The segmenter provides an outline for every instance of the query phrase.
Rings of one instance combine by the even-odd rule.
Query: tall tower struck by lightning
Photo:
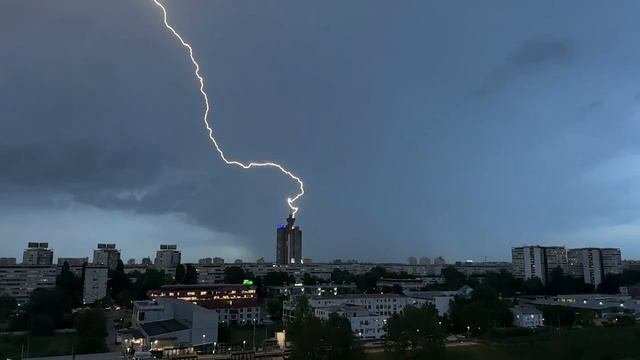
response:
[[[280,224],[277,229],[276,258],[276,263],[280,265],[294,264],[298,264],[302,263],[302,231],[298,226],[294,226],[295,218],[290,214],[287,220],[287,224]]]
[[[301,179],[290,171],[279,164],[272,162],[254,162],[244,163],[234,160],[229,160],[216,139],[211,125],[209,119],[209,114],[211,109],[208,96],[205,90],[204,79],[200,72],[200,67],[195,58],[192,46],[184,40],[182,36],[169,24],[167,10],[159,0],[151,0],[162,10],[164,25],[174,36],[187,51],[191,62],[194,68],[194,74],[199,83],[199,89],[204,101],[204,110],[203,119],[204,125],[208,133],[209,138],[214,148],[225,163],[229,165],[234,165],[245,169],[249,169],[255,167],[270,167],[278,170],[290,178],[298,183],[299,190],[295,196],[287,198],[287,203],[291,210],[290,218],[294,218],[300,207],[295,206],[295,202],[304,195],[304,184]]]

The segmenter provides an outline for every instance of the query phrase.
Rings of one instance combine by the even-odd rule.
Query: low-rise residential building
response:
[[[308,296],[309,306],[313,309],[347,305],[345,304],[361,306],[365,309],[378,315],[389,316],[401,313],[404,307],[413,303],[413,299],[402,295],[394,294],[350,294],[331,296]],[[283,322],[286,323],[294,319],[295,308],[297,301],[297,297],[291,297],[283,302]]]
[[[387,334],[384,327],[388,316],[380,315],[374,313],[361,306],[348,304],[343,305],[324,307],[314,309],[314,315],[319,318],[325,320],[329,319],[329,316],[334,313],[344,317],[349,320],[354,337],[361,339],[381,339]]]
[[[640,300],[640,285],[632,285],[628,286],[624,286],[620,287],[620,294],[624,296],[629,296],[633,299],[636,300]]]
[[[454,265],[455,269],[463,273],[468,276],[477,275],[483,275],[487,273],[493,272],[497,273],[504,270],[510,272],[511,272],[514,264],[507,262],[472,262],[468,261],[466,262],[458,262]]]
[[[357,290],[356,284],[324,284],[312,285],[292,284],[294,285],[278,286],[270,286],[266,288],[268,295],[275,296],[282,295],[287,296],[291,295],[295,296],[303,294],[309,295],[324,296],[347,294],[355,293]]]
[[[473,289],[465,285],[458,290],[454,291],[414,291],[405,293],[406,296],[411,299],[411,304],[419,307],[425,304],[434,305],[440,316],[448,314],[451,300],[452,302],[457,297],[467,298],[472,295]]]
[[[410,279],[400,279],[386,278],[382,277],[377,281],[376,285],[378,288],[389,287],[389,288],[398,287],[404,291],[418,291],[422,289],[425,285],[422,280],[423,279],[418,278]]]
[[[193,285],[167,285],[163,286],[159,289],[151,290],[147,293],[150,299],[169,298],[174,298],[184,300],[203,307],[207,309],[215,310],[219,315],[219,321],[229,323],[243,325],[255,322],[259,324],[261,320],[260,311],[260,306],[257,296],[255,286],[228,284],[195,284]]]
[[[513,325],[519,327],[533,328],[540,327],[544,326],[544,320],[542,312],[534,307],[514,307],[510,309],[513,314]]]
[[[632,299],[631,296],[600,294],[574,294],[570,295],[559,295],[552,297],[543,297],[527,300],[523,302],[537,307],[552,306],[564,306],[573,308],[577,310],[585,309],[586,310],[594,310],[599,317],[606,317],[619,315],[625,313],[636,314],[640,309],[640,301]]]
[[[15,257],[0,257],[0,266],[15,265],[16,265],[17,261]]]
[[[224,264],[214,264],[210,265],[206,264],[199,264],[195,266],[197,273],[197,277],[199,282],[204,284],[223,283],[224,281],[224,274],[225,268]]]
[[[108,267],[101,265],[87,265],[85,268],[84,284],[83,289],[83,304],[92,304],[97,301],[101,300],[107,295]]]
[[[15,298],[18,303],[26,303],[29,297],[34,290],[38,288],[54,288],[58,271],[56,265],[12,265],[10,266],[0,266],[0,294],[4,294]]]
[[[135,330],[136,342],[141,343],[142,350],[160,350],[180,347],[205,346],[217,342],[218,332],[218,315],[215,311],[206,309],[187,301],[170,298],[159,298],[154,301],[135,301],[132,316],[132,325]]]

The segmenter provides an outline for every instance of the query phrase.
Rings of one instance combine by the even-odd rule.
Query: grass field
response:
[[[443,359],[451,360],[466,359],[486,359],[499,360],[516,359],[535,360],[542,359],[546,360],[559,359],[601,360],[610,359],[640,359],[640,326],[624,327],[590,328],[543,332],[535,335],[524,336],[493,340],[489,339],[482,340],[480,344],[466,347],[447,348]],[[382,360],[393,359],[389,354],[381,353],[368,354],[368,360]]]
[[[24,351],[24,357],[31,356],[29,357],[52,356],[70,354],[72,349],[73,343],[75,338],[75,334],[60,334],[49,336],[0,336],[0,359],[4,359],[8,358],[15,359],[20,359],[21,352]]]

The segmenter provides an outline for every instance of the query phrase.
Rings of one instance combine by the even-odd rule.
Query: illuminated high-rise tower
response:
[[[287,219],[287,224],[279,224],[277,230],[276,263],[280,265],[293,264],[298,264],[302,262],[302,232],[298,226],[294,226],[295,219],[293,217],[291,213]]]

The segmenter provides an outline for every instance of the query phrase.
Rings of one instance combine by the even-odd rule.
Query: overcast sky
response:
[[[243,161],[276,160],[303,178],[307,189],[297,221],[303,230],[303,255],[318,261],[345,258],[376,261],[403,261],[409,256],[443,256],[448,260],[510,260],[510,246],[529,244],[621,247],[625,258],[640,258],[640,21],[640,1],[319,1],[191,1],[165,1],[173,25],[195,49],[213,106],[211,117],[217,138],[229,157]],[[202,126],[203,104],[187,53],[163,26],[160,10],[149,0],[70,1],[2,0],[0,10],[0,256],[19,256],[28,241],[49,241],[57,256],[90,256],[97,242],[116,242],[124,259],[153,256],[160,243],[177,244],[187,262],[207,256],[250,260],[275,258],[275,229],[289,213],[285,199],[297,191],[296,184],[276,170],[228,167],[213,151]]]

